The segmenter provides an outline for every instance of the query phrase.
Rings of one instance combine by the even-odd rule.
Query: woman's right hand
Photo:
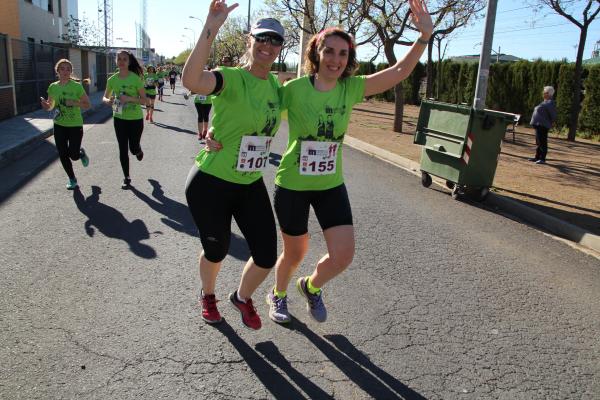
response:
[[[205,150],[208,152],[216,152],[220,151],[223,147],[222,144],[214,139],[213,130],[211,129],[207,132],[206,139]]]
[[[40,102],[42,107],[45,111],[49,111],[51,109],[51,105],[52,105],[50,100],[49,99],[47,100],[42,97],[40,97]]]

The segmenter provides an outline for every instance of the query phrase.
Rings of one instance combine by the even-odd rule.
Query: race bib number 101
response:
[[[336,171],[336,166],[337,154],[340,144],[336,142],[303,141],[301,145],[300,170],[299,171],[301,175],[325,175],[334,174]]]
[[[243,136],[240,147],[240,151],[238,157],[237,170],[243,172],[250,172],[265,171],[268,163],[268,160],[272,138],[268,136]]]

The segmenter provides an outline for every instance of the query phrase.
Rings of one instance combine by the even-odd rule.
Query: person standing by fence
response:
[[[548,148],[548,134],[549,130],[553,125],[557,117],[557,111],[553,96],[555,91],[552,86],[546,86],[543,90],[543,95],[544,101],[535,107],[530,124],[535,129],[536,141],[536,156],[528,160],[534,162],[537,164],[545,164]]]
[[[85,151],[81,146],[83,135],[83,121],[81,109],[86,109],[90,107],[90,101],[82,85],[72,75],[73,67],[71,62],[67,59],[60,59],[54,67],[59,79],[48,87],[48,99],[40,98],[42,108],[47,111],[53,111],[55,144],[58,151],[61,163],[69,179],[66,188],[72,190],[78,187],[71,160],[80,160],[85,168],[89,165],[89,159]]]
[[[140,162],[144,155],[140,143],[144,126],[141,105],[146,103],[146,96],[143,79],[143,70],[135,56],[128,51],[122,50],[117,53],[117,61],[118,71],[108,79],[103,99],[104,103],[112,106],[115,131],[119,147],[119,156],[124,178],[121,189],[129,189],[131,182],[129,171],[129,150]]]

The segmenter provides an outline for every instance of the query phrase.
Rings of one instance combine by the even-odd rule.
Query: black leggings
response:
[[[144,126],[142,119],[136,120],[126,120],[118,118],[113,118],[114,122],[114,126],[119,147],[119,155],[121,166],[123,171],[124,177],[129,177],[129,162],[128,151],[135,155],[138,154],[141,150],[140,142]]]
[[[83,127],[65,127],[60,125],[54,124],[54,132],[55,144],[58,151],[61,163],[65,171],[70,179],[75,179],[75,176],[71,160],[77,161],[80,157],[80,150],[83,134]]]
[[[194,103],[198,114],[198,122],[208,122],[209,120],[209,116],[212,105],[213,104],[211,104]]]
[[[248,185],[232,183],[200,171],[195,164],[188,175],[185,192],[188,206],[199,231],[205,257],[210,261],[215,263],[223,260],[227,254],[230,244],[232,216],[234,218],[247,243],[254,262],[257,266],[268,269],[274,267],[277,257],[277,237],[275,221],[268,193],[262,178]]]

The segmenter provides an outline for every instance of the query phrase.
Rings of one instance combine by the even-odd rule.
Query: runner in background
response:
[[[83,166],[88,167],[89,159],[85,151],[81,146],[83,135],[83,119],[81,113],[81,108],[86,109],[90,107],[90,101],[83,87],[72,74],[73,69],[72,64],[68,59],[61,59],[54,66],[59,79],[48,87],[48,99],[40,98],[42,108],[47,111],[54,111],[54,128],[53,132],[56,146],[61,163],[69,179],[66,188],[72,190],[78,187],[71,160],[81,160]]]
[[[208,96],[196,94],[194,97],[194,104],[198,114],[198,140],[203,141],[206,137],[209,125],[209,119],[210,111],[212,106],[212,102],[213,96],[210,95]]]
[[[200,255],[199,269],[202,286],[201,293],[202,318],[208,323],[217,323],[222,320],[215,295],[216,279],[229,248],[232,217],[236,222],[248,244],[251,256],[244,269],[238,288],[229,295],[230,302],[240,314],[244,325],[252,329],[260,329],[262,323],[250,297],[268,275],[277,258],[277,236],[275,222],[268,193],[262,178],[262,172],[267,165],[270,143],[280,124],[280,114],[277,78],[269,72],[283,45],[284,29],[277,20],[267,18],[259,20],[252,26],[247,42],[247,51],[241,67],[223,67],[213,71],[204,71],[213,41],[228,15],[238,4],[228,7],[223,0],[212,0],[202,33],[183,70],[183,85],[194,93],[217,96],[213,102],[214,111],[211,127],[215,139],[223,144],[223,151],[214,151],[222,146],[206,147],[199,153],[186,181],[186,199],[200,234],[203,250]],[[207,213],[207,200],[210,204]]]
[[[426,5],[422,0],[409,0],[413,24],[420,32],[420,36],[404,57],[391,67],[368,76],[352,76],[358,65],[353,37],[341,29],[330,28],[312,36],[305,55],[307,75],[287,82],[281,90],[282,109],[288,109],[289,136],[287,148],[276,173],[274,203],[283,241],[283,252],[276,263],[276,284],[266,297],[270,307],[269,316],[274,322],[287,323],[291,318],[287,308],[287,288],[294,273],[308,251],[309,239],[308,227],[309,209],[311,205],[323,231],[328,253],[320,259],[311,275],[298,278],[295,285],[306,301],[309,314],[318,322],[324,322],[328,315],[322,296],[323,286],[345,270],[353,260],[355,245],[354,231],[350,204],[342,173],[342,146],[353,105],[372,95],[385,91],[409,76],[427,46],[433,27]]]
[[[164,71],[164,67],[160,66],[162,67],[158,67],[157,73],[158,85],[158,95],[159,101],[163,102],[163,95],[165,82],[165,78],[168,74]]]
[[[140,162],[144,155],[140,143],[144,125],[141,105],[146,103],[146,94],[144,89],[143,70],[138,61],[132,53],[126,50],[120,50],[117,54],[117,65],[119,71],[108,79],[103,99],[104,104],[112,106],[114,127],[119,147],[119,156],[124,178],[121,189],[130,189],[131,181],[129,167],[129,152],[135,155]]]
[[[156,95],[156,87],[158,84],[158,76],[156,70],[153,66],[148,66],[146,74],[144,75],[145,87],[144,87],[146,94],[147,99],[146,111],[146,115],[145,119],[151,123],[153,123],[153,114]]]
[[[168,75],[169,77],[170,87],[172,91],[173,95],[175,92],[175,88],[177,76],[177,72],[174,67],[172,67]]]

